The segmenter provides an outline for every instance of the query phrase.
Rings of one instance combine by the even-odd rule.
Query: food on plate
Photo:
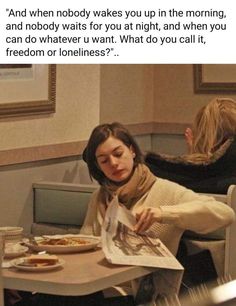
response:
[[[21,243],[6,243],[5,246],[4,257],[7,258],[12,258],[20,256],[26,252],[28,251],[28,247],[21,245]]]
[[[6,243],[5,246],[5,253],[15,253],[20,252],[25,249],[24,248],[20,243],[19,243]]]
[[[51,245],[72,246],[76,246],[88,244],[91,242],[85,240],[78,237],[63,237],[61,238],[45,238],[41,240],[37,241],[37,243],[39,246],[42,245]]]
[[[79,252],[93,249],[99,245],[100,239],[96,237],[85,236],[79,235],[49,235],[51,236],[46,236],[36,237],[32,240],[28,242],[24,243],[32,250],[38,252],[44,251],[51,254],[64,253]]]
[[[57,256],[56,255],[52,255],[45,254],[41,255],[32,255],[23,259],[23,261],[19,263],[19,265],[24,266],[36,267],[49,266],[57,264],[59,260]]]

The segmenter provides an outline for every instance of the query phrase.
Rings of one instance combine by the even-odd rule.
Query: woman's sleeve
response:
[[[179,185],[175,184],[177,189],[176,188],[175,194],[174,201],[173,205],[169,205],[161,206],[162,214],[162,223],[173,224],[178,227],[185,230],[188,229],[203,234],[211,232],[216,230],[222,227],[225,227],[232,223],[235,219],[235,214],[233,210],[227,205],[223,203],[217,201],[212,197],[201,195],[194,192]]]

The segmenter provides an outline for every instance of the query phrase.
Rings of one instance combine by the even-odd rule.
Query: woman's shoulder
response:
[[[157,178],[155,182],[150,189],[146,194],[143,199],[144,203],[149,206],[155,206],[160,204],[162,205],[166,205],[162,203],[173,203],[170,205],[174,205],[175,202],[176,204],[176,199],[178,198],[186,192],[190,190],[170,180],[157,177]]]
[[[219,161],[226,156],[232,156],[236,159],[236,137],[228,138],[213,154],[207,156],[206,154],[190,154],[176,155],[164,154],[153,152],[147,152],[145,156],[145,162],[148,164],[154,164],[165,167],[169,165],[173,169],[174,166],[182,166],[191,168],[192,167],[205,167]]]
[[[178,183],[175,182],[165,178],[156,177],[156,180],[152,187],[151,186],[150,192],[155,193],[161,193],[165,192],[167,193],[173,191],[181,191],[184,189],[186,189],[187,188],[183,186]]]

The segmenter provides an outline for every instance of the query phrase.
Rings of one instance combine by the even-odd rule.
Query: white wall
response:
[[[49,115],[41,115],[26,117],[0,119],[0,150],[30,147],[70,142],[82,140],[86,140],[88,137],[92,128],[99,123],[100,109],[100,65],[57,65],[56,92],[56,112]],[[2,102],[0,94],[0,103]]]

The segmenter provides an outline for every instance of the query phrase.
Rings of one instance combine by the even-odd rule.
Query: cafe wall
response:
[[[143,131],[152,133],[149,146],[154,151],[171,154],[183,154],[187,149],[183,135],[186,127],[190,125],[198,109],[210,101],[213,97],[220,96],[227,96],[235,98],[235,95],[229,94],[197,94],[194,90],[194,78],[193,65],[187,64],[159,64],[155,65],[101,65],[101,81],[100,122],[120,121],[131,126],[135,124],[139,125],[136,132],[138,133],[138,128],[142,134]],[[146,125],[151,122],[156,123],[150,127]]]
[[[101,65],[101,89],[100,112],[100,121],[103,122],[119,121],[125,124],[152,122],[154,118],[153,113],[154,106],[153,103],[153,65]]]
[[[199,108],[210,100],[216,94],[195,94],[193,87],[193,65],[168,65],[57,65],[56,94],[56,112],[49,115],[39,115],[27,117],[0,119],[0,151],[18,148],[24,148],[82,141],[87,139],[92,128],[100,122],[120,121],[127,125],[138,124],[146,124],[152,122],[168,124],[164,132],[168,135],[168,126],[172,126],[171,131],[173,135],[173,124],[191,123],[195,113]],[[154,133],[159,133],[157,128]],[[176,132],[180,134],[180,129]]]
[[[173,123],[173,122],[180,123],[188,123],[192,121],[197,111],[206,104],[213,98],[218,97],[230,97],[236,99],[236,95],[231,93],[207,93],[203,94],[194,92],[193,65],[183,64],[175,65],[172,64],[168,65],[154,65],[154,121]]]
[[[214,97],[218,96],[222,97],[226,96],[236,98],[236,95],[230,94],[196,94],[194,90],[193,65],[187,64],[158,64],[154,65],[101,65],[101,107],[100,120],[103,122],[115,120],[122,120],[125,124],[142,123],[153,121],[159,123],[174,125],[174,123],[180,124],[184,123],[188,124],[192,122],[195,114],[200,107],[204,105]]]

